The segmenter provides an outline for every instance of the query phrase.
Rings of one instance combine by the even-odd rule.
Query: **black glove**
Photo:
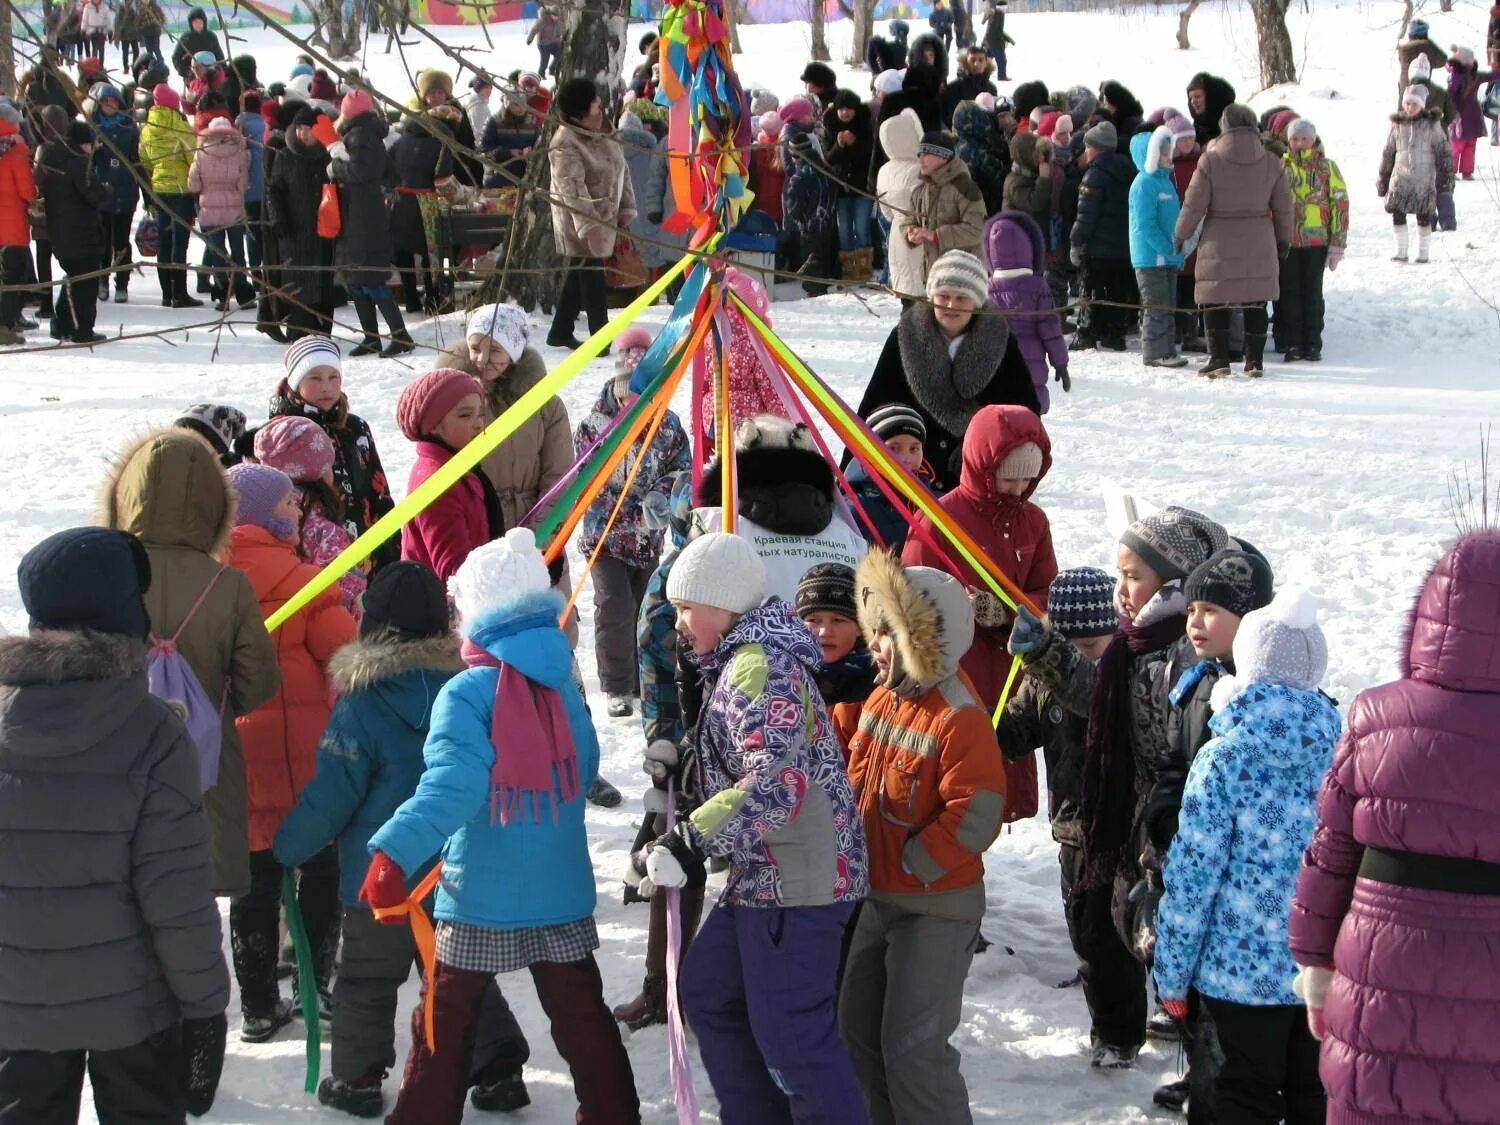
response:
[[[1071,391],[1071,380],[1067,367],[1056,369],[1056,381],[1060,382],[1065,393]]]
[[[697,846],[688,838],[685,825],[680,822],[673,830],[661,836],[649,846],[646,859],[647,875],[656,886],[665,887],[696,888],[704,886],[707,874],[705,856]]]
[[[663,212],[659,211],[652,211],[647,213],[647,218],[648,222],[655,225],[659,225],[663,220]]]
[[[1277,247],[1278,259],[1285,261],[1289,256],[1291,248],[1291,243],[1286,241],[1277,241]]]
[[[180,1063],[185,1107],[189,1113],[196,1117],[205,1115],[212,1107],[221,1078],[226,1048],[227,1020],[225,1013],[204,1019],[184,1019],[181,1024]]]

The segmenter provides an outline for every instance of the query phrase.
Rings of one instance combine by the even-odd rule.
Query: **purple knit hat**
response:
[[[275,509],[294,488],[291,478],[281,470],[255,463],[243,463],[232,467],[226,472],[237,498],[236,526],[253,525],[261,528],[280,538],[289,538],[286,525],[290,521],[274,515]],[[290,530],[295,533],[295,525]]]

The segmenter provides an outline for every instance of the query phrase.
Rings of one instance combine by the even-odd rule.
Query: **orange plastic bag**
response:
[[[322,193],[317,213],[316,230],[318,237],[325,239],[336,239],[341,231],[341,221],[340,204],[337,185],[326,182],[322,187]]]

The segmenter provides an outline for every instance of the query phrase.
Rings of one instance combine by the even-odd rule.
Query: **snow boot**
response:
[[[381,354],[386,357],[392,357],[416,351],[416,344],[407,331],[401,309],[387,288],[375,306],[385,321],[390,331],[390,343]]]
[[[284,999],[278,998],[274,1006],[268,1010],[257,1012],[242,1010],[241,1041],[249,1043],[264,1043],[273,1038],[277,1032],[291,1023],[293,1018],[290,1004]]]
[[[386,1071],[382,1068],[378,1068],[358,1080],[347,1081],[330,1076],[323,1078],[317,1089],[317,1097],[320,1104],[359,1118],[375,1118],[383,1113],[383,1099],[382,1084]]]
[[[607,716],[614,718],[629,717],[633,712],[631,697],[623,694],[612,694],[608,696],[607,709]]]
[[[1396,252],[1391,261],[1405,264],[1409,259],[1410,230],[1405,224],[1395,227],[1396,239]]]
[[[1430,245],[1432,233],[1432,227],[1418,225],[1418,244],[1416,263],[1425,264],[1430,262]]]
[[[622,801],[622,796],[617,788],[610,783],[602,775],[596,777],[587,791],[586,796],[587,802],[601,808],[613,808],[619,806]]]
[[[612,1010],[615,1019],[633,1031],[665,1023],[667,1018],[667,910],[666,895],[657,892],[650,899],[651,914],[645,963],[646,971],[641,993],[635,999]],[[702,887],[683,891],[679,898],[682,929],[682,953],[684,960],[698,927],[703,905],[704,895]]]
[[[1209,352],[1208,359],[1198,371],[1199,376],[1209,378],[1221,378],[1230,374],[1229,342],[1229,331],[1225,329],[1212,329],[1207,334]]]
[[[474,1108],[481,1111],[510,1113],[522,1109],[532,1103],[521,1073],[513,1072],[494,1081],[476,1083],[470,1094],[470,1101]]]
[[[1097,1042],[1091,1049],[1091,1066],[1096,1069],[1111,1070],[1126,1070],[1134,1068],[1138,1047],[1121,1047]]]
[[[125,286],[117,285],[114,290],[113,302],[117,304],[124,304],[128,303],[128,288]]]
[[[1182,1112],[1187,1101],[1189,1092],[1189,1084],[1186,1077],[1164,1084],[1156,1089],[1153,1095],[1153,1104],[1161,1108],[1176,1112]]]
[[[1245,349],[1244,372],[1248,377],[1257,378],[1264,376],[1264,351],[1267,338],[1265,334],[1255,334],[1247,332],[1245,336]]]
[[[362,299],[354,299],[354,304],[357,317],[364,335],[361,343],[350,352],[351,357],[360,357],[381,354],[382,346],[379,334],[379,323],[375,303]]]

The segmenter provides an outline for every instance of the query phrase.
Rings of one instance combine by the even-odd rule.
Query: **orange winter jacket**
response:
[[[964,920],[979,920],[985,909],[983,853],[999,834],[1005,805],[1006,777],[1002,756],[987,714],[978,706],[968,679],[959,672],[912,700],[902,699],[885,686],[877,686],[865,704],[850,749],[849,771],[869,848],[871,897],[922,913]]]
[[[301,789],[313,776],[317,747],[331,712],[326,670],[332,653],[355,638],[357,628],[351,615],[342,607],[336,586],[320,595],[273,634],[281,676],[280,690],[267,704],[236,720],[244,751],[247,785],[249,844],[251,852],[269,849],[283,819],[296,804]],[[258,526],[245,524],[233,528],[233,565],[246,573],[254,590],[263,616],[269,616],[318,573],[319,568],[301,561],[294,548]]]

